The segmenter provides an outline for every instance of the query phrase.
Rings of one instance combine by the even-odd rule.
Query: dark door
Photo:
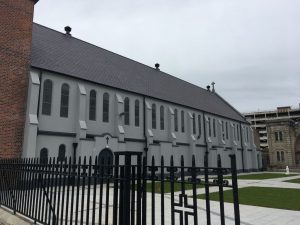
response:
[[[112,175],[113,169],[113,154],[111,150],[107,148],[104,148],[99,154],[98,162],[100,166],[100,174],[104,174],[102,175],[107,176]]]

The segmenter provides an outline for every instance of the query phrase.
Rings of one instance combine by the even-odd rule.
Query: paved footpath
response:
[[[16,215],[18,216],[12,214],[11,211],[9,211],[1,207],[0,208],[0,225],[29,225],[34,224],[27,221],[30,221],[26,219],[26,220],[20,216]]]

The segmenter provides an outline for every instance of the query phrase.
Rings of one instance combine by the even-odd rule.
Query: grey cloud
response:
[[[154,0],[150,1],[124,0],[105,1],[95,0],[84,1],[76,0],[65,0],[55,4],[50,0],[38,1],[35,10],[34,21],[63,32],[64,25],[72,25],[74,36],[130,58],[151,66],[158,61],[163,71],[200,86],[204,87],[215,80],[217,89],[220,94],[240,111],[251,111],[265,107],[269,109],[282,105],[298,106],[300,91],[299,87],[300,79],[300,31],[299,26],[300,16],[299,11],[300,1],[296,0],[230,0],[226,1],[220,0]]]

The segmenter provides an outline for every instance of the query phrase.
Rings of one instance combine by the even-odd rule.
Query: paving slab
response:
[[[34,224],[30,222],[26,219],[18,215],[14,215],[13,213],[6,209],[2,207],[0,207],[0,225],[30,225]]]

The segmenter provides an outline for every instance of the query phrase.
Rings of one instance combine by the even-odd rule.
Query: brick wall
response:
[[[23,136],[25,120],[27,93],[28,79],[30,63],[30,57],[32,33],[32,26],[34,2],[33,0],[0,0],[0,56],[0,158],[20,157],[22,148]]]

